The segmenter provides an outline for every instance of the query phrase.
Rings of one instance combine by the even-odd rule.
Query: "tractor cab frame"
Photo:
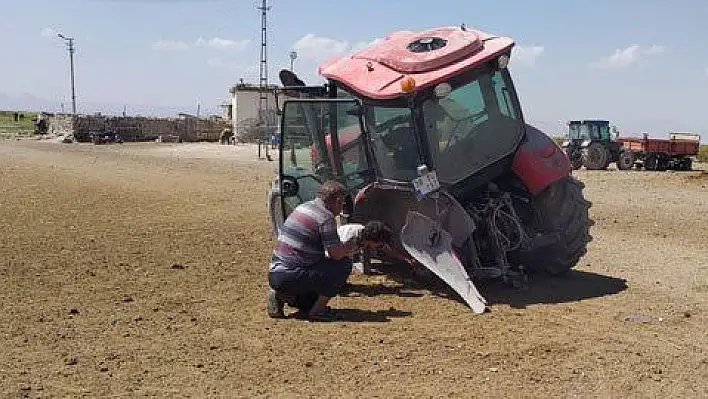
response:
[[[296,205],[313,198],[315,186],[329,179],[339,179],[356,197],[356,191],[372,183],[410,192],[418,199],[442,187],[460,194],[499,176],[505,168],[512,168],[514,154],[526,136],[526,127],[511,77],[506,67],[509,55],[505,53],[473,69],[434,86],[392,99],[373,99],[357,94],[340,82],[331,79],[324,86],[307,86],[289,71],[281,71],[284,86],[277,91],[276,98],[286,97],[282,104],[278,101],[281,120],[280,188],[283,198],[282,215],[287,216]]]

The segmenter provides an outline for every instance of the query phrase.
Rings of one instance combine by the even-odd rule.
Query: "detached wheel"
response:
[[[630,170],[633,168],[635,160],[634,154],[630,151],[622,151],[619,156],[617,161],[617,165],[618,169],[623,170]]]
[[[557,275],[565,274],[577,264],[580,259],[587,251],[587,245],[591,239],[589,231],[592,222],[589,216],[589,210],[591,203],[585,199],[582,192],[585,184],[569,176],[552,184],[536,197],[533,204],[536,215],[535,225],[529,230],[544,234],[557,234],[557,241],[531,252],[525,256],[525,266],[534,271]]]
[[[582,162],[586,169],[591,170],[602,170],[606,169],[609,164],[609,152],[603,144],[598,142],[594,142],[589,145],[588,148],[583,149],[582,156]]]

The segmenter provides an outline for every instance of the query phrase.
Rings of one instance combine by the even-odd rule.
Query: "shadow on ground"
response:
[[[405,284],[394,286],[379,284],[374,285],[364,284],[355,284],[349,283],[345,289],[344,295],[351,296],[362,296],[373,297],[383,295],[392,295],[402,297],[408,297],[412,298],[421,297],[425,294],[419,292],[415,292],[411,289],[420,289],[420,287],[414,287],[410,284]]]
[[[393,318],[407,317],[413,314],[410,312],[398,310],[394,308],[390,308],[387,310],[381,310],[373,311],[360,309],[338,308],[334,310],[335,318],[331,320],[319,320],[315,322],[389,322]],[[290,318],[301,319],[305,319],[307,318],[298,313],[294,313]]]
[[[523,289],[516,289],[504,284],[497,282],[483,286],[481,289],[489,304],[507,304],[515,308],[524,308],[529,305],[540,304],[553,304],[573,302],[617,294],[628,288],[626,280],[619,278],[583,271],[573,270],[563,276],[556,277],[538,274],[530,276],[528,284]]]
[[[488,281],[476,282],[477,287],[482,295],[486,298],[489,305],[500,304],[507,304],[512,307],[522,309],[529,305],[540,304],[553,304],[574,302],[611,295],[618,294],[628,288],[626,280],[618,278],[585,271],[573,270],[562,276],[550,276],[542,274],[530,274],[528,282],[523,288],[514,288],[500,281]],[[459,295],[450,288],[441,280],[435,276],[424,279],[414,275],[404,268],[388,265],[385,274],[400,285],[395,286],[379,285],[349,284],[348,293],[356,293],[367,296],[386,295],[394,295],[404,297],[419,297],[428,292],[439,297],[457,301],[464,304]]]

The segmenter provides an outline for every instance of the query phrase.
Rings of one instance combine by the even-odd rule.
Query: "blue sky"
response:
[[[431,3],[393,0],[326,1],[322,0],[269,0],[269,81],[276,83],[278,69],[289,67],[288,52],[298,50],[294,69],[310,82],[317,82],[316,64],[327,56],[347,53],[392,31],[462,24],[515,39],[517,44],[510,66],[528,119],[547,129],[559,129],[563,120],[582,118],[605,118],[614,121],[621,130],[637,134],[646,130],[653,136],[664,136],[667,129],[696,131],[708,136],[708,22],[708,2],[696,0],[673,2],[656,0],[588,1],[459,1],[437,0]],[[259,0],[4,0],[0,20],[2,61],[0,65],[0,93],[16,97],[29,95],[69,105],[68,58],[64,43],[55,34],[61,32],[76,39],[76,82],[79,111],[91,112],[96,103],[137,104],[180,107],[192,113],[200,102],[203,109],[215,112],[219,103],[228,97],[228,89],[240,79],[257,83],[260,40]]]

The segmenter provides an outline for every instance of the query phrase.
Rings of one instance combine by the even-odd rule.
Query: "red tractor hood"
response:
[[[394,33],[367,48],[347,57],[325,61],[318,70],[321,75],[327,78],[339,81],[367,97],[375,99],[390,99],[399,97],[404,94],[398,82],[408,75],[415,80],[417,89],[434,85],[503,53],[514,47],[514,42],[511,38],[493,36],[477,30],[458,27],[441,27],[419,32],[402,31]],[[417,52],[409,50],[410,44],[425,38],[438,38],[444,40],[445,45],[439,49]]]

